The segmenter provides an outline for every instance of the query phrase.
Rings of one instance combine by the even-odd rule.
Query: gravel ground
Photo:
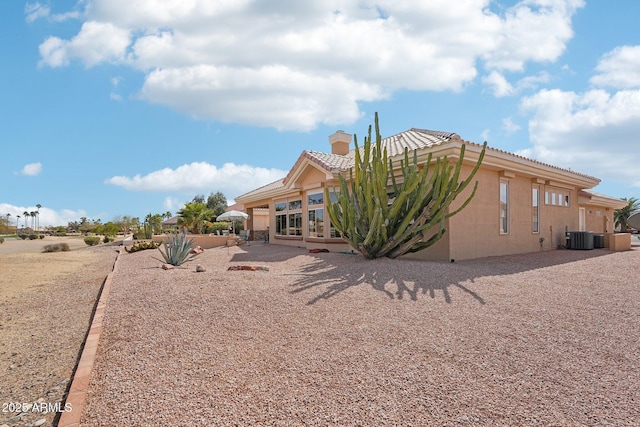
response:
[[[600,249],[591,251],[557,251],[448,263],[388,260],[367,261],[359,256],[334,253],[310,254],[301,249],[255,244],[248,246],[209,249],[181,269],[162,271],[156,250],[121,255],[118,261],[82,424],[86,426],[336,425],[543,426],[640,425],[640,282],[637,277],[640,249],[616,253]],[[269,271],[226,271],[232,265],[268,266]],[[203,273],[195,272],[196,262],[208,270]]]
[[[41,253],[42,245],[69,240],[48,237],[42,241],[10,241],[3,244],[3,250],[0,254],[0,404],[0,425],[25,426],[44,420],[47,427],[53,424],[59,415],[56,408],[64,408],[65,394],[87,331],[92,312],[101,286],[112,267],[117,253],[111,248],[102,246],[88,249],[81,239],[84,248],[67,252]]]

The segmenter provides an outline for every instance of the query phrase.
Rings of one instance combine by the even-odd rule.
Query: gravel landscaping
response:
[[[640,421],[640,281],[638,275],[640,248],[625,252],[563,250],[449,263],[381,259],[370,262],[357,255],[333,253],[310,254],[302,249],[254,243],[249,246],[209,249],[181,268],[163,271],[157,250],[121,254],[114,275],[82,426],[215,425],[347,425],[530,426],[637,425]],[[269,271],[228,271],[228,266],[267,266]],[[196,273],[197,263],[207,271]]]

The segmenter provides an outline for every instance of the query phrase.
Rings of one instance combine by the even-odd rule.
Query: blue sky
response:
[[[378,111],[385,137],[414,127],[458,133],[466,140],[478,142],[597,177],[603,181],[595,190],[616,197],[640,197],[640,160],[637,139],[640,134],[640,2],[632,0],[610,2],[582,0],[468,1],[324,0],[267,2],[254,0],[78,0],[26,2],[12,0],[0,2],[0,123],[1,167],[0,213],[13,219],[40,204],[40,225],[61,225],[84,217],[105,222],[122,215],[143,217],[149,213],[175,212],[195,195],[221,191],[229,199],[284,176],[304,149],[329,151],[328,136],[339,129],[362,136]]]

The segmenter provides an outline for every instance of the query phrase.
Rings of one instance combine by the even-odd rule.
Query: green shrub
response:
[[[29,234],[28,238],[30,239],[28,240],[33,240],[37,239],[37,235],[35,234]]]
[[[44,239],[45,237],[45,235],[44,234],[40,234],[39,237],[39,239]]]
[[[167,242],[163,242],[164,252],[159,248],[158,249],[162,255],[166,263],[171,265],[178,266],[196,257],[199,253],[192,253],[194,239],[186,240],[186,234],[182,234],[178,235],[172,235],[168,236]]]
[[[52,252],[69,251],[70,249],[68,244],[66,243],[55,243],[57,244],[52,244],[44,246],[43,251],[43,252],[47,253]]]
[[[87,245],[92,246],[98,245],[100,242],[100,237],[98,236],[88,236],[84,238],[84,241]]]
[[[103,243],[108,243],[114,241],[114,238],[108,236],[104,236],[103,241],[102,239]]]
[[[26,234],[22,233],[17,236],[22,239],[23,240],[24,240],[29,236]]]
[[[157,249],[160,245],[160,243],[158,243],[151,241],[142,241],[140,242],[136,242],[129,248],[128,249],[125,245],[125,251],[129,253],[131,253],[143,250],[152,249]]]
[[[0,237],[0,244],[4,243],[4,238],[2,237]]]

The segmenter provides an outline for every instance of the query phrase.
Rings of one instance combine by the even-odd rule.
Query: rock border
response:
[[[79,427],[86,400],[93,368],[95,362],[98,345],[101,334],[104,328],[103,322],[104,316],[113,278],[113,274],[116,270],[118,264],[118,260],[123,251],[123,248],[119,248],[112,270],[107,276],[101,291],[97,305],[93,314],[90,328],[83,347],[82,353],[75,372],[63,407],[70,403],[72,409],[68,412],[62,412],[57,427]]]

